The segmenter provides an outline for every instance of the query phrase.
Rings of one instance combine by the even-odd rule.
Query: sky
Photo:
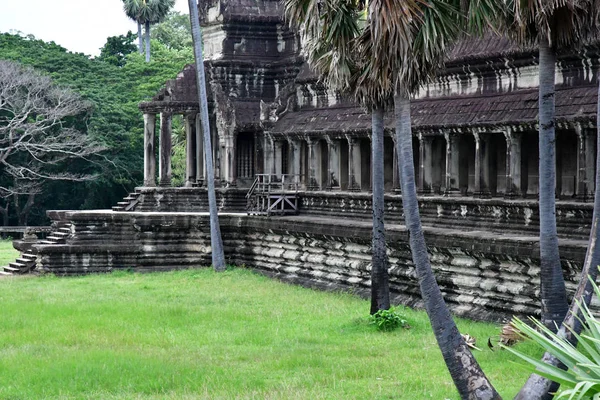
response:
[[[127,34],[128,29],[137,34],[137,24],[126,17],[122,7],[122,0],[0,0],[0,32],[20,31],[25,34],[32,34],[38,39],[48,42],[53,41],[70,51],[95,56],[99,55],[100,49],[106,42],[107,37]],[[173,10],[188,14],[188,0],[177,0]]]

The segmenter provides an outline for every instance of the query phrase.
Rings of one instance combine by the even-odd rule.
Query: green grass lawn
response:
[[[280,283],[239,268],[218,274],[208,269],[166,273],[97,275],[73,278],[40,277],[0,278],[0,399],[365,399],[458,399],[432,334],[425,314],[408,309],[404,311],[413,329],[382,333],[367,324],[368,302],[347,294],[323,293]],[[529,370],[506,351],[491,352],[485,345],[487,338],[498,333],[498,326],[459,320],[459,328],[477,338],[483,351],[475,352],[485,371],[504,397],[511,398],[526,379]],[[540,353],[527,343],[519,347],[530,354]],[[1,247],[0,253],[4,258],[8,249]]]
[[[19,255],[19,253],[14,249],[12,245],[12,241],[8,240],[4,240],[0,239],[0,266],[8,265],[9,262],[14,262]]]

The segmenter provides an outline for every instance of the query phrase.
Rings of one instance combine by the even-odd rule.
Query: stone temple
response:
[[[341,288],[367,293],[369,287],[371,220],[370,169],[370,116],[356,104],[326,88],[304,63],[297,34],[286,28],[281,2],[270,0],[208,0],[201,8],[209,97],[210,119],[225,255],[230,263],[249,267],[284,280],[321,288]],[[423,87],[412,103],[414,159],[424,228],[434,272],[453,312],[478,319],[498,320],[513,315],[538,314],[539,302],[537,94],[538,74],[536,49],[520,49],[503,38],[491,37],[460,42],[448,56],[445,69],[433,83]],[[145,123],[144,183],[111,211],[49,211],[57,232],[32,247],[39,267],[58,274],[78,274],[126,269],[141,271],[207,266],[211,262],[204,166],[194,67],[188,66],[150,101],[139,104]],[[596,150],[596,108],[600,46],[593,43],[580,51],[558,56],[556,79],[557,149],[557,220],[564,274],[572,291],[584,259],[592,216]],[[385,151],[386,220],[391,289],[395,302],[419,306],[420,297],[403,220],[391,114],[386,121]],[[274,181],[287,180],[299,209],[296,215],[248,215],[246,197],[257,175]],[[186,187],[171,187],[171,119],[178,114],[185,117],[187,140]]]

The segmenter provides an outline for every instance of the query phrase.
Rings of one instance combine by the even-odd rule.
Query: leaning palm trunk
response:
[[[137,24],[138,42],[138,50],[140,54],[143,54],[143,44],[142,29],[141,24],[138,20]]]
[[[600,153],[600,124],[597,124],[597,150],[594,207],[591,230],[585,259],[578,286],[565,319],[558,332],[559,336],[565,338],[575,346],[577,346],[577,340],[572,332],[580,334],[582,330],[582,304],[589,306],[594,292],[592,282],[596,281],[600,264],[600,247],[597,242],[600,232]],[[527,400],[550,399],[554,396],[548,394],[555,392],[558,388],[552,381],[533,373],[515,398],[515,400]],[[545,353],[541,360],[546,363],[554,366],[559,366],[559,360],[549,353]],[[600,121],[600,101],[597,106],[597,121]],[[599,76],[598,100],[600,100],[600,74]],[[572,330],[567,328],[571,326]]]
[[[145,25],[145,47],[146,53],[145,58],[145,62],[150,62],[150,22],[146,20]]]
[[[415,185],[410,112],[410,99],[398,93],[394,99],[395,107],[397,146],[401,178],[402,200],[406,226],[408,230],[413,262],[417,273],[422,297],[437,341],[448,369],[462,399],[500,399],[500,397],[483,372],[466,344],[452,318],[433,273],[430,263],[421,224]]]
[[[373,314],[380,310],[386,310],[390,308],[389,285],[385,236],[384,217],[384,164],[383,155],[384,151],[383,147],[384,139],[384,114],[383,107],[375,107],[372,112],[372,199],[373,213],[372,248],[371,291],[371,306],[370,313]]]
[[[199,22],[198,10],[196,0],[188,0],[194,47],[194,52],[196,64],[198,96],[200,106],[206,168],[210,219],[210,223],[212,262],[213,266],[216,271],[222,271],[226,269],[222,239],[219,224],[217,205],[215,192],[213,158],[209,122],[205,76],[202,47],[202,35]]]
[[[539,49],[539,74],[540,78],[539,89],[539,201],[540,227],[540,258],[541,300],[542,307],[541,314],[542,323],[554,332],[566,316],[568,305],[564,279],[560,261],[556,223],[555,210],[556,165],[555,160],[555,54],[546,39],[541,39]]]

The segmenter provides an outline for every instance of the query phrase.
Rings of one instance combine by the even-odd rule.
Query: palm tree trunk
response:
[[[578,286],[566,317],[558,332],[559,336],[567,339],[572,345],[577,346],[577,340],[574,336],[573,331],[578,334],[582,331],[582,317],[580,304],[585,304],[589,306],[594,292],[591,282],[595,282],[598,274],[598,266],[600,266],[600,247],[597,242],[600,235],[600,152],[600,124],[597,124],[597,148],[594,207],[591,230],[585,259]],[[551,381],[536,374],[532,374],[514,400],[549,399],[554,397],[548,393],[553,393],[558,389],[558,385]],[[554,366],[560,365],[559,359],[546,352],[541,361]],[[600,121],[600,73],[598,79],[599,85],[598,92],[597,121]],[[572,331],[566,328],[571,327]]]
[[[145,62],[150,62],[150,22],[146,21],[145,24],[145,43],[146,51]]]
[[[384,219],[384,148],[383,144],[384,140],[384,111],[383,107],[375,107],[372,112],[372,199],[373,215],[372,248],[371,291],[371,306],[370,313],[373,314],[380,310],[386,310],[390,308],[389,284],[387,262]]]
[[[566,315],[568,307],[565,284],[560,261],[556,223],[555,210],[556,165],[555,158],[555,55],[553,50],[546,39],[541,39],[539,49],[539,74],[540,78],[539,91],[539,192],[540,236],[540,258],[541,300],[542,305],[541,318],[544,325],[556,332],[558,325],[562,322]]]
[[[143,54],[143,43],[142,30],[141,23],[139,22],[137,22],[138,34],[138,50],[140,54]]]
[[[415,183],[410,112],[410,101],[408,97],[397,93],[394,99],[395,106],[397,149],[399,156],[399,165],[401,178],[402,200],[406,226],[409,232],[412,257],[418,278],[422,297],[437,341],[448,369],[456,387],[462,399],[500,399],[500,397],[483,372],[466,344],[453,320],[434,276],[429,259],[420,219]]]
[[[210,219],[212,261],[213,267],[216,271],[222,271],[226,269],[223,246],[218,217],[218,212],[215,192],[213,159],[209,121],[207,98],[202,46],[202,33],[200,28],[198,10],[196,0],[188,0],[194,47],[194,52],[196,63],[198,97],[200,105],[206,169]]]

